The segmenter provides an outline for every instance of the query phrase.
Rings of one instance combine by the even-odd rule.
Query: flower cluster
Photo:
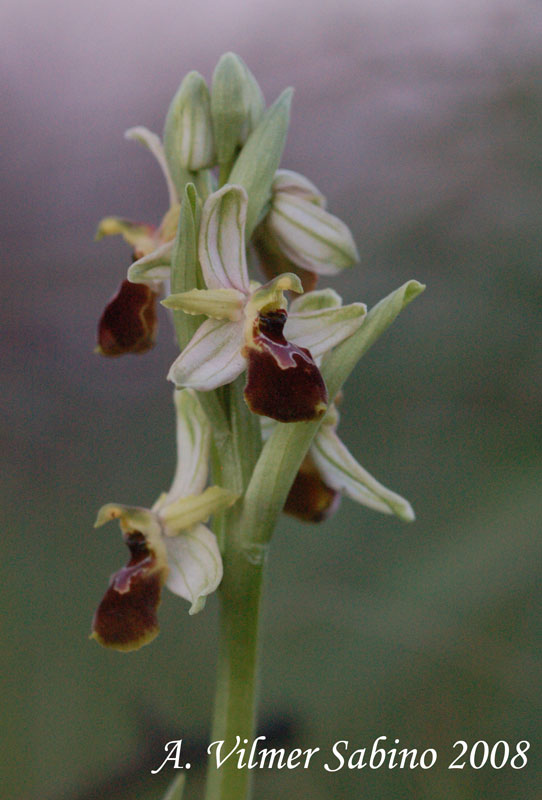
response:
[[[306,521],[319,522],[335,510],[342,493],[368,507],[409,520],[415,518],[408,502],[380,484],[363,469],[337,437],[338,413],[320,370],[324,357],[355,334],[365,321],[366,306],[358,302],[345,305],[333,289],[315,289],[319,275],[334,275],[358,261],[356,246],[347,225],[327,211],[324,197],[309,179],[279,166],[287,128],[290,95],[286,92],[267,111],[257,82],[239,57],[227,53],[216,67],[211,92],[199,74],[191,72],[180,86],[167,115],[163,140],[143,127],[133,128],[126,135],[145,144],[157,159],[167,182],[170,206],[159,226],[136,223],[117,217],[106,217],[99,225],[97,238],[119,233],[132,248],[134,258],[116,296],[108,303],[98,326],[98,353],[109,356],[147,351],[155,341],[157,299],[164,292],[162,304],[173,312],[181,350],[167,376],[175,384],[178,454],[177,470],[170,490],[149,509],[108,503],[99,512],[96,526],[117,518],[131,557],[127,565],[114,574],[93,622],[93,636],[103,645],[131,651],[151,640],[159,630],[156,615],[163,586],[191,602],[190,614],[202,609],[206,596],[217,588],[222,576],[221,551],[216,537],[205,524],[211,514],[222,512],[238,500],[238,494],[214,485],[206,488],[214,425],[203,409],[205,394],[214,392],[221,408],[227,411],[229,402],[222,391],[244,373],[244,398],[250,412],[260,416],[264,441],[276,425],[320,420],[320,425],[287,497],[284,510]],[[250,276],[247,255],[256,256],[265,281]]]

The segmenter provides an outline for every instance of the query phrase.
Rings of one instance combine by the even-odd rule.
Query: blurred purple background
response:
[[[117,534],[92,534],[93,513],[107,499],[148,504],[168,482],[172,461],[170,388],[163,379],[176,349],[164,314],[159,346],[145,358],[103,360],[92,354],[98,315],[128,266],[129,254],[121,241],[92,242],[98,219],[111,213],[156,223],[168,201],[160,172],[146,150],[122,139],[124,130],[140,123],[160,133],[169,101],[187,70],[198,69],[209,81],[219,55],[230,49],[240,54],[255,74],[269,104],[287,84],[296,88],[284,166],[308,175],[328,198],[330,210],[348,222],[359,244],[361,263],[333,284],[349,299],[372,303],[411,277],[428,283],[428,290],[363,365],[345,400],[343,436],[367,469],[414,501],[420,522],[407,530],[346,505],[334,520],[315,530],[287,521],[273,547],[262,705],[273,713],[293,708],[311,746],[329,730],[330,740],[404,730],[433,747],[434,737],[528,738],[540,703],[534,615],[540,510],[539,476],[540,371],[539,305],[542,72],[542,7],[526,0],[388,0],[384,2],[191,2],[8,2],[0,10],[2,81],[3,275],[1,440],[6,461],[2,491],[8,618],[5,629],[8,796],[74,798],[138,749],[132,700],[145,685],[144,699],[183,731],[207,728],[214,655],[215,607],[189,623],[182,617],[186,668],[178,670],[178,605],[165,601],[164,632],[155,648],[121,662],[85,640],[93,607],[123,552]],[[371,797],[536,798],[532,772],[502,776],[484,773],[461,780],[372,776]],[[359,798],[359,775],[328,779],[294,774],[262,779],[261,798],[296,792],[313,797]],[[137,797],[160,796],[152,781]]]

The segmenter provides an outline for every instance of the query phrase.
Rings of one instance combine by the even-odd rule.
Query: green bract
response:
[[[261,120],[265,109],[263,94],[255,78],[239,56],[232,53],[226,53],[220,59],[214,71],[211,92],[211,111],[215,137],[217,158],[219,165],[228,167],[232,164],[240,148],[245,142],[248,136]]]

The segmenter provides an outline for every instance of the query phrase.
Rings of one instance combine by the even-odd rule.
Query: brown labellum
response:
[[[282,334],[287,317],[286,311],[278,310],[259,314],[254,323],[252,344],[245,347],[244,354],[247,359],[247,381],[244,392],[245,399],[250,409],[255,413],[283,422],[309,421],[319,418],[327,408],[327,391],[322,376],[308,349],[297,346],[287,341]]]
[[[284,506],[284,512],[306,522],[317,523],[325,520],[338,510],[341,498],[340,492],[331,488],[325,484],[309,452],[303,461],[290,490]]]
[[[92,637],[104,646],[123,651],[136,650],[153,640],[159,632],[159,627],[156,613],[160,604],[162,587],[165,581],[166,569],[157,566],[155,555],[147,546],[144,536],[138,532],[132,532],[125,535],[125,540],[132,555],[128,564],[113,575],[108,588],[94,616],[92,627]]]
[[[127,280],[123,280],[118,292],[107,304],[100,319],[98,327],[98,342],[97,353],[108,356],[116,356],[128,353],[142,353],[148,350],[154,345],[157,327],[156,303],[157,295],[148,285],[131,283]]]

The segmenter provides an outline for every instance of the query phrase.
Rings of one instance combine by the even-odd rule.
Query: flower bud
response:
[[[271,207],[265,221],[267,232],[274,237],[277,245],[286,257],[299,267],[320,274],[335,274],[344,268],[350,266],[358,260],[358,252],[350,230],[342,221],[325,210],[323,197],[312,183],[302,176],[292,172],[280,170],[275,175],[272,188],[273,194]]]
[[[232,164],[238,150],[245,142],[251,132],[262,118],[265,106],[262,92],[255,78],[240,57],[233,53],[226,53],[220,59],[214,72],[211,93],[211,111],[215,134],[218,164]]]
[[[164,144],[167,158],[173,173],[177,173],[177,166],[190,171],[195,171],[212,166],[216,163],[209,92],[203,77],[193,70],[186,76],[172,102],[167,115],[164,132]]]

